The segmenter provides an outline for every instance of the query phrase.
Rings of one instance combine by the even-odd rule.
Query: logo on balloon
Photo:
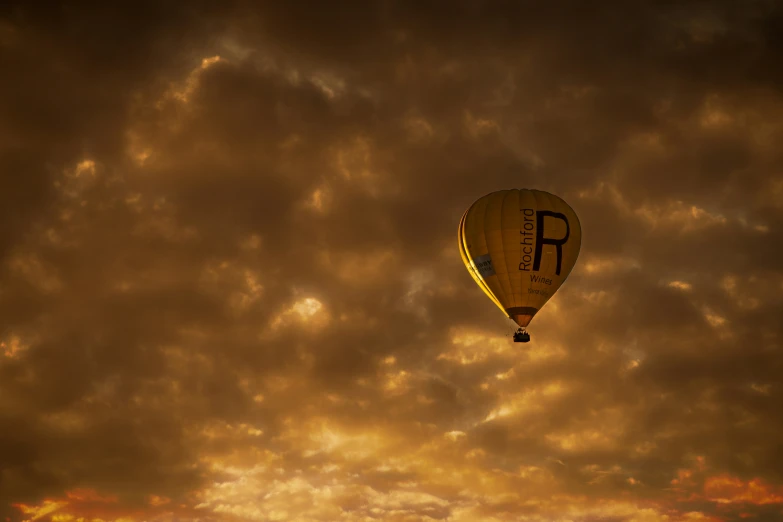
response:
[[[560,275],[562,264],[562,247],[568,241],[570,233],[570,226],[567,218],[564,214],[547,210],[521,209],[523,216],[523,222],[520,230],[522,251],[522,260],[519,264],[519,271],[540,271],[542,250],[544,245],[554,245],[556,250],[556,275]],[[565,235],[561,238],[546,237],[544,224],[547,217],[562,220],[566,227]]]
[[[491,256],[488,254],[486,255],[477,257],[473,260],[477,270],[481,276],[485,279],[490,276],[495,275],[496,273],[492,264]]]

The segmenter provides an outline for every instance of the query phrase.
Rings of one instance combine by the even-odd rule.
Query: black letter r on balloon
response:
[[[570,234],[570,228],[568,220],[564,214],[545,210],[539,210],[536,214],[537,219],[536,236],[535,252],[534,256],[533,271],[539,271],[540,267],[542,248],[544,244],[548,244],[555,245],[557,258],[556,269],[556,274],[560,276],[562,259],[562,245],[566,243]],[[566,226],[566,232],[564,237],[560,239],[544,238],[544,217],[550,217],[563,220]]]

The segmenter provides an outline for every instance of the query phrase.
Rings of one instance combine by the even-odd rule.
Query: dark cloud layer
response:
[[[772,520],[783,515],[782,391],[783,219],[781,55],[783,18],[779,2],[463,2],[219,3],[9,5],[0,24],[0,212],[0,517],[12,520],[370,520]],[[484,193],[508,187],[531,187],[558,193],[577,211],[585,234],[579,262],[568,282],[533,322],[534,341],[522,350],[509,341],[505,320],[473,283],[460,261],[454,235],[463,210]]]

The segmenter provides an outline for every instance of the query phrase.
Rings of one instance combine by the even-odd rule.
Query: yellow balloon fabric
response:
[[[512,189],[493,192],[479,199],[468,208],[461,220],[458,233],[460,254],[465,265],[474,280],[494,303],[521,327],[526,327],[535,315],[561,286],[576,263],[581,244],[581,227],[575,211],[558,196],[540,190]]]

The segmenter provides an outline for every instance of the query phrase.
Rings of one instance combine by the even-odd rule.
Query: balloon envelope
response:
[[[581,244],[581,228],[577,215],[569,205],[558,196],[540,190],[513,189],[494,192],[479,199],[468,208],[461,220],[458,233],[460,254],[466,267],[475,281],[495,304],[521,327],[526,327],[535,315],[561,286],[576,263]]]

